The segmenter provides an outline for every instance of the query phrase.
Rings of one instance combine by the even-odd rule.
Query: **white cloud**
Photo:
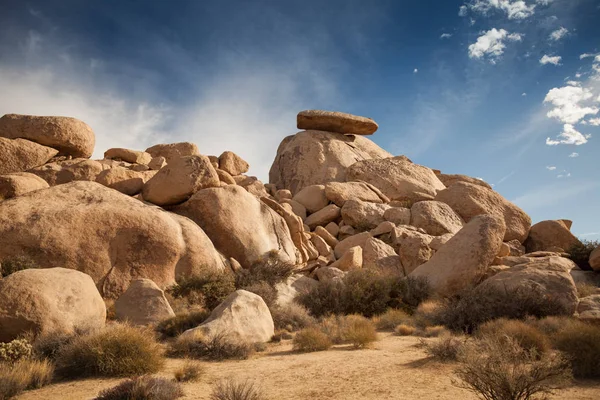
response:
[[[576,158],[579,157],[579,153],[575,152],[571,153],[568,157],[572,158]]]
[[[416,67],[413,71],[414,74],[417,74],[419,71]]]
[[[564,124],[563,132],[558,135],[559,140],[555,140],[548,138],[546,140],[546,144],[551,146],[560,144],[575,145],[579,146],[585,144],[592,135],[585,135],[576,130],[573,125],[569,124]]]
[[[586,121],[585,120],[586,124],[588,124],[594,126],[600,126],[600,118],[592,118]]]
[[[525,97],[526,95],[527,97],[527,93],[524,92],[524,94],[523,92],[521,96]]]
[[[546,169],[550,171],[556,170],[557,167],[555,166],[546,166]]]
[[[595,57],[595,54],[588,53],[584,53],[579,56],[580,60],[587,59],[585,58]]]
[[[467,15],[468,11],[468,10],[467,6],[463,5],[459,8],[459,12],[458,15],[462,17],[465,17]]]
[[[577,79],[581,78],[582,76],[582,74],[580,73],[576,73],[575,76]]]
[[[573,86],[581,86],[581,82],[577,81],[574,81],[570,80],[566,82],[568,84],[566,85]]]
[[[552,64],[556,66],[559,65],[562,58],[561,56],[552,56],[544,55],[539,61],[541,65]]]
[[[558,175],[557,174],[557,178],[567,178],[571,177],[571,174],[569,172],[565,171],[564,171]]]
[[[600,55],[596,55],[594,59],[594,62],[600,62]]]
[[[490,10],[500,10],[506,13],[509,19],[526,19],[534,14],[536,5],[528,5],[522,0],[513,1],[509,0],[474,0],[468,5],[471,10],[485,15],[489,13]]]
[[[569,33],[569,30],[563,27],[560,27],[560,28],[554,31],[550,34],[549,39],[553,41],[558,41],[564,37]]]
[[[555,0],[536,0],[536,2],[537,4],[546,6],[553,2]]]
[[[573,124],[577,123],[587,115],[596,115],[600,110],[596,107],[584,106],[582,103],[592,98],[593,94],[590,89],[573,86],[567,86],[559,88],[554,88],[549,91],[544,99],[544,103],[551,103],[555,108],[547,113],[548,118],[555,118],[567,124]]]
[[[486,57],[493,63],[503,54],[506,47],[504,43],[505,40],[516,41],[522,41],[522,36],[517,33],[509,34],[506,30],[502,29],[498,30],[494,28],[486,32],[478,38],[476,43],[470,45],[468,49],[470,58],[475,58],[480,59]]]
[[[444,39],[451,38],[453,35],[449,33],[444,33],[439,37],[442,39]]]

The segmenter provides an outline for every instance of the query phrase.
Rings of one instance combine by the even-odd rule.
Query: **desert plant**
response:
[[[579,299],[580,298],[582,298],[596,294],[600,294],[600,289],[598,286],[588,283],[577,283],[576,286],[577,291]]]
[[[402,310],[398,309],[388,309],[386,312],[380,315],[373,318],[373,322],[374,321],[378,330],[388,331],[392,331],[397,326],[406,322],[410,320],[411,318],[407,313]]]
[[[237,381],[230,379],[216,382],[210,397],[211,400],[260,400],[264,399],[261,388],[254,382],[250,380],[241,381]]]
[[[190,360],[186,360],[183,365],[176,369],[174,373],[174,377],[176,381],[180,382],[184,382],[197,381],[201,378],[205,371],[202,365],[196,361]]]
[[[32,346],[28,340],[22,338],[13,340],[7,343],[0,343],[0,362],[4,362],[11,363],[15,362],[21,359],[25,359],[30,357],[32,353]]]
[[[551,338],[562,329],[569,324],[576,320],[570,316],[550,316],[539,319],[535,318],[528,318],[524,321],[528,324],[534,327],[547,336]]]
[[[568,249],[566,249],[566,252],[569,253],[569,258],[573,261],[583,270],[592,270],[592,269],[589,263],[589,258],[592,251],[596,248],[600,246],[600,241],[581,240],[583,241],[576,243]]]
[[[343,279],[344,284],[343,311],[344,314],[360,314],[369,317],[383,313],[386,311],[392,299],[391,292],[398,279],[387,275],[382,275],[374,271],[366,269],[362,270],[350,271]]]
[[[346,329],[346,325],[347,321],[346,317],[342,315],[331,315],[326,317],[321,318],[318,324],[318,328],[328,337],[333,344],[341,344],[345,343],[346,339],[344,335]]]
[[[558,353],[546,353],[540,357],[535,351],[528,351],[520,347],[514,339],[500,340],[496,337],[484,337],[480,340],[464,345],[458,356],[461,365],[454,371],[460,380],[452,382],[458,386],[469,390],[486,400],[528,400],[539,394],[547,394],[570,378],[568,361]]]
[[[297,332],[293,342],[293,349],[300,352],[308,352],[323,351],[328,349],[332,346],[332,342],[326,334],[317,327],[308,327]]]
[[[422,338],[420,343],[428,355],[438,360],[443,362],[456,361],[460,351],[465,342],[465,338],[460,338],[450,334],[444,334],[439,339],[431,341],[426,341]]]
[[[54,369],[53,365],[44,359],[43,361],[35,360],[21,359],[12,364],[4,363],[0,363],[0,400],[10,399],[22,392],[27,390],[40,388],[48,384],[52,381]]]
[[[578,321],[571,321],[555,334],[553,338],[553,343],[555,348],[561,351],[570,359],[574,376],[580,378],[595,378],[600,377],[600,326]]]
[[[359,315],[346,316],[346,321],[343,333],[343,336],[346,341],[352,344],[354,348],[358,349],[367,347],[378,339],[376,329],[374,324],[371,320]]]
[[[244,290],[248,291],[257,295],[261,297],[267,306],[271,309],[274,305],[277,299],[277,292],[275,288],[268,283],[263,281],[264,282],[256,282],[242,288]]]
[[[394,279],[391,293],[391,297],[397,299],[401,303],[400,307],[405,307],[411,310],[413,310],[423,302],[431,297],[432,291],[431,287],[427,279],[423,277],[407,277],[403,279]]]
[[[441,307],[445,306],[445,302],[438,300],[426,300],[420,304],[415,310],[412,315],[412,324],[417,327],[423,329],[428,326],[433,326],[439,323],[440,315],[440,311]]]
[[[204,359],[212,361],[219,361],[229,359],[247,359],[254,351],[253,345],[244,341],[236,339],[223,332],[210,335],[206,335],[201,332],[195,332],[179,337],[171,346],[170,353],[175,356],[182,356],[191,357],[197,359]]]
[[[273,287],[278,283],[284,281],[291,276],[296,267],[292,262],[281,261],[278,251],[270,251],[253,264],[247,269],[243,269],[237,272],[235,276],[235,286],[238,288],[248,287],[257,283],[264,282]]]
[[[416,330],[415,326],[405,324],[401,324],[397,326],[396,326],[394,330],[394,333],[399,336],[409,336],[414,334]]]
[[[159,377],[148,376],[146,375],[123,381],[114,387],[101,391],[95,400],[173,400],[184,396],[184,392],[180,384],[171,380]]]
[[[196,327],[206,320],[210,315],[209,311],[202,310],[204,311],[198,311],[179,314],[175,315],[174,317],[168,318],[160,322],[156,325],[155,330],[164,338],[174,337],[178,336],[185,331]]]
[[[29,256],[25,254],[21,254],[7,259],[2,260],[0,264],[0,276],[5,277],[9,275],[18,271],[29,269],[35,269],[40,268],[36,261],[35,261]]]
[[[114,376],[122,376],[143,374],[157,372],[164,364],[162,348],[156,341],[152,331],[145,329],[140,329],[121,324],[115,324],[98,332],[87,335],[78,336],[69,343],[61,348],[56,356],[57,373],[66,378],[74,378],[93,375]]]
[[[418,328],[415,332],[414,334],[418,336],[429,338],[443,336],[441,335],[446,335],[450,333],[446,327],[441,325],[436,325],[432,326],[428,326],[423,328]]]
[[[311,325],[315,324],[316,320],[309,314],[306,308],[293,302],[282,306],[275,305],[270,308],[271,313],[274,323],[276,329],[285,329],[289,331],[294,332]]]
[[[320,282],[310,290],[304,293],[302,293],[295,299],[315,317],[319,317],[331,314],[343,314],[345,311],[344,303],[345,287],[344,283],[338,280],[331,280]]]
[[[167,290],[169,294],[176,298],[186,298],[189,303],[200,305],[209,310],[213,310],[230,294],[236,290],[233,274],[226,272],[207,271],[201,274],[181,279],[178,283]]]
[[[543,333],[533,326],[522,321],[518,320],[512,320],[501,318],[500,319],[489,321],[481,325],[476,332],[477,336],[497,336],[497,340],[501,341],[511,337],[520,347],[527,351],[534,351],[540,355],[546,352],[550,349],[550,340]]]

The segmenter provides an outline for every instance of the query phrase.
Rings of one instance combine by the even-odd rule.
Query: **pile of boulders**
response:
[[[307,288],[319,281],[339,280],[351,270],[370,269],[396,275],[426,278],[436,292],[449,296],[474,285],[535,286],[562,298],[574,312],[578,303],[574,279],[585,280],[591,272],[580,271],[565,252],[580,241],[570,232],[570,220],[543,221],[531,226],[531,217],[478,178],[447,174],[413,163],[408,157],[391,155],[366,137],[379,129],[374,120],[343,113],[311,110],[298,113],[299,133],[282,139],[270,171],[268,185],[247,174],[250,165],[234,152],[226,151],[219,156],[203,155],[193,143],[159,144],[141,151],[119,148],[107,149],[102,160],[91,160],[95,139],[91,128],[75,118],[6,115],[0,119],[0,263],[25,254],[51,275],[70,268],[90,276],[102,298],[117,299],[117,317],[144,325],[173,314],[161,290],[176,282],[203,272],[247,269],[268,254],[296,266],[297,274],[278,287],[282,302],[290,302],[299,287]],[[238,293],[227,301],[218,315],[228,315],[232,303],[244,301],[249,309],[263,309],[248,293]],[[0,332],[4,329],[1,318],[10,318],[14,306],[0,300]],[[600,272],[600,249],[595,250],[589,260],[593,269]],[[592,315],[595,301],[586,301],[586,315]],[[203,330],[219,325],[214,315]],[[266,322],[260,334],[273,330]]]

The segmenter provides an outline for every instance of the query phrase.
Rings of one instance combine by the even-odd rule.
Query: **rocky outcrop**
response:
[[[371,203],[359,200],[352,199],[345,202],[341,210],[341,215],[344,223],[353,227],[361,231],[369,230],[375,228],[381,223],[385,221],[384,216],[385,211],[390,207],[386,204]]]
[[[52,162],[30,170],[28,172],[32,173],[42,178],[51,186],[77,181],[95,181],[101,172],[112,167],[98,161],[80,158],[56,162]]]
[[[400,257],[402,267],[404,274],[408,275],[419,266],[427,262],[432,256],[434,252],[430,245],[433,240],[433,237],[417,230],[418,229],[408,226],[393,227],[390,233],[390,239]]]
[[[577,308],[578,317],[583,320],[590,321],[595,323],[600,321],[600,294],[596,294],[580,299]]]
[[[389,199],[373,186],[363,182],[330,182],[325,185],[325,195],[327,200],[335,204],[340,207],[343,207],[347,200],[358,200],[373,203],[384,203],[389,202]]]
[[[157,171],[149,171],[139,172],[120,167],[114,167],[100,172],[96,178],[96,182],[127,195],[133,196],[141,192],[145,183],[155,175]]]
[[[552,249],[560,248],[564,251],[568,251],[574,245],[581,245],[581,242],[570,232],[570,228],[561,220],[548,220],[539,222],[531,226],[528,236],[524,244],[528,253],[540,251],[546,251]]]
[[[458,174],[447,174],[439,173],[441,174],[436,174],[439,180],[447,187],[451,186],[452,184],[460,182],[464,182],[481,186],[491,190],[492,186],[480,179]]]
[[[423,201],[413,204],[411,211],[410,225],[423,229],[429,234],[435,236],[440,236],[449,233],[453,234],[462,229],[464,222],[461,217],[454,212],[451,207],[444,203],[437,201]]]
[[[55,331],[71,333],[98,329],[104,327],[106,316],[106,309],[105,304],[90,276],[78,271],[61,268],[29,269],[16,272],[0,280],[0,342],[8,342],[30,331],[37,333],[47,333]]]
[[[111,148],[104,153],[104,159],[110,159],[121,160],[129,163],[133,163],[145,165],[149,165],[153,157],[149,153],[141,151],[137,151],[123,148]]]
[[[230,151],[224,151],[219,157],[219,169],[223,170],[233,176],[240,175],[246,173],[249,169],[249,164],[244,160],[236,154]]]
[[[391,246],[376,238],[369,238],[365,243],[363,247],[363,268],[376,270],[395,275],[403,275],[403,270],[400,257]]]
[[[11,174],[0,175],[0,201],[20,196],[26,193],[47,188],[50,186],[44,180],[33,174],[24,172],[19,172]]]
[[[47,162],[59,152],[52,148],[40,145],[30,141],[22,139],[9,139],[0,137],[0,175],[27,171],[32,168],[45,164]]]
[[[377,123],[372,119],[345,113],[319,110],[306,110],[297,114],[297,129],[313,130],[333,132],[344,134],[365,135],[372,135],[378,128]]]
[[[305,294],[318,285],[316,280],[305,276],[296,274],[289,277],[286,281],[276,284],[275,288],[277,292],[277,298],[276,303],[280,306],[285,306],[294,302],[294,299],[301,294]]]
[[[124,321],[134,325],[150,325],[171,317],[175,315],[162,290],[152,281],[148,279],[134,279],[127,290],[115,301],[115,312],[117,320]]]
[[[323,226],[338,219],[341,215],[341,209],[334,204],[331,204],[314,213],[307,217],[304,223],[312,229],[314,229],[318,226]]]
[[[168,164],[180,157],[193,156],[199,156],[200,153],[196,144],[187,142],[178,142],[180,143],[163,144],[159,144],[149,147],[144,151],[148,153],[154,158],[159,157],[163,157]]]

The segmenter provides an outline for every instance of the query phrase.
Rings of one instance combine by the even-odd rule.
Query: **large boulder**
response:
[[[332,202],[341,207],[343,207],[347,200],[359,200],[374,203],[384,203],[389,201],[389,199],[373,186],[364,182],[330,182],[325,185],[325,193],[327,200]]]
[[[391,207],[386,204],[371,203],[359,200],[352,199],[345,202],[341,210],[341,215],[345,224],[349,225],[361,231],[373,229],[377,227],[381,223],[385,221],[384,216],[385,211]]]
[[[563,220],[547,220],[536,223],[531,227],[528,236],[524,243],[527,252],[529,253],[549,250],[553,248],[560,248],[565,251],[568,251],[574,245],[581,244],[581,242],[571,233],[569,228]]]
[[[369,238],[365,243],[363,247],[363,268],[377,270],[385,273],[389,273],[395,275],[399,275],[404,274],[400,257],[391,246],[376,238]]]
[[[104,154],[104,159],[112,159],[121,160],[129,163],[133,163],[145,165],[149,165],[153,158],[150,154],[146,152],[133,150],[124,148],[112,148],[107,150]]]
[[[231,294],[216,308],[212,312],[210,316],[207,320],[197,327],[186,331],[180,336],[184,337],[194,337],[194,335],[199,334],[205,337],[211,337],[217,335],[224,335],[234,340],[238,340],[250,343],[260,343],[270,341],[274,333],[274,323],[269,309],[261,297],[253,293],[243,290],[238,290]]]
[[[286,281],[277,283],[275,287],[277,294],[276,304],[280,306],[285,306],[293,303],[296,297],[302,294],[305,294],[311,291],[319,283],[314,279],[302,275],[296,274],[289,277]]]
[[[310,130],[301,132],[285,138],[280,144],[274,161],[269,173],[269,181],[280,189],[289,189],[294,195],[307,186],[335,181],[340,182],[346,182],[346,169],[357,161],[375,158],[384,158],[392,156],[368,139],[361,136],[343,135],[336,133]]]
[[[357,162],[347,169],[346,174],[347,181],[359,180],[368,182],[381,191],[384,195],[393,200],[404,200],[417,201],[434,199],[438,191],[445,189],[444,185],[436,176],[432,170],[426,167],[415,164],[407,158],[403,156],[399,156],[390,158],[380,159],[362,160]]]
[[[437,201],[422,201],[414,204],[411,208],[411,214],[410,225],[423,229],[429,234],[435,236],[440,236],[449,233],[453,234],[459,231],[464,226],[464,221],[451,207],[444,203]]]
[[[465,175],[453,174],[447,174],[439,173],[441,174],[436,174],[439,180],[447,187],[455,183],[460,182],[464,182],[482,186],[486,188],[491,190],[493,187],[481,179],[470,177]]]
[[[325,185],[311,185],[305,187],[298,192],[292,199],[305,207],[308,213],[314,213],[326,207],[330,203],[325,193]]]
[[[600,322],[600,294],[596,294],[580,299],[577,308],[577,312],[580,319],[589,321],[594,322]]]
[[[104,164],[99,161],[79,158],[77,159],[53,162],[34,168],[28,171],[42,178],[51,186],[53,186],[75,181],[95,181],[100,173],[105,170],[112,168],[112,166]]]
[[[206,263],[209,258],[190,250],[197,243],[189,243],[183,233],[181,224],[160,208],[148,205],[94,182],[72,182],[0,202],[0,261],[24,254],[30,257],[43,267],[61,267],[79,270],[91,276],[104,297],[115,298],[127,289],[131,280],[137,278],[149,278],[162,288],[174,284],[176,268],[185,270],[194,268],[186,264],[201,265],[218,271],[224,264]],[[201,230],[195,225],[187,229]]]
[[[162,157],[169,163],[178,158],[188,156],[201,155],[196,144],[188,142],[178,142],[180,143],[162,144],[158,144],[153,146],[146,149],[145,152],[149,153],[153,158]]]
[[[459,182],[453,184],[446,189],[439,192],[435,200],[448,204],[459,215],[467,222],[478,215],[487,214],[495,216],[503,219],[506,227],[504,239],[507,242],[516,239],[523,243],[527,237],[531,224],[531,219],[525,212],[515,205],[504,198],[496,192],[479,185],[463,182]]]
[[[429,261],[413,270],[409,276],[426,278],[434,291],[443,295],[452,295],[472,286],[480,281],[493,261],[501,246],[505,232],[505,228],[503,220],[490,215],[481,215],[473,219],[451,239],[434,254]]]
[[[16,272],[0,280],[0,342],[8,342],[30,331],[37,333],[46,333],[54,331],[69,332],[92,330],[101,328],[105,325],[106,313],[105,304],[90,276],[78,271],[61,268],[29,269]]]
[[[249,268],[252,264],[262,259],[266,253],[276,252],[281,261],[296,262],[295,247],[285,220],[273,210],[253,195],[240,186],[229,185],[224,187],[203,189],[195,194],[186,202],[174,208],[173,211],[189,218],[198,224],[207,234],[220,252],[228,257],[233,257],[245,268]]]
[[[249,169],[249,164],[244,160],[236,154],[230,151],[224,151],[219,157],[219,168],[233,176],[240,175],[247,172]]]
[[[148,325],[156,323],[176,315],[173,311],[162,290],[152,281],[148,279],[136,279],[131,282],[129,288],[115,301],[115,312],[117,320],[129,322],[134,325]]]
[[[20,196],[26,193],[47,188],[49,187],[46,181],[33,174],[25,172],[18,172],[12,174],[0,175],[0,201],[11,198]]]
[[[196,192],[204,188],[217,187],[221,184],[217,173],[207,156],[188,156],[177,158],[173,160],[166,166],[159,170],[143,187],[142,194],[144,200],[160,206],[165,206],[178,204],[184,202]]]
[[[0,118],[0,137],[12,139],[20,138],[29,140],[58,150],[59,155],[65,155],[75,157],[90,158],[94,150],[95,142],[95,136],[93,130],[85,123],[77,119],[68,117],[48,116],[36,116],[12,114],[8,114]]]
[[[56,155],[58,151],[52,148],[38,144],[28,140],[22,139],[9,139],[0,137],[0,174],[7,174],[25,171],[44,164]]]
[[[337,220],[341,215],[341,210],[336,204],[331,204],[314,213],[307,217],[304,223],[312,229],[314,229],[318,226],[324,226],[331,222]]]
[[[433,248],[431,247],[434,237],[430,235],[420,232],[415,227],[405,226],[400,226],[396,227],[392,227],[390,234],[390,241],[395,247],[400,258],[404,274],[408,275],[419,266],[429,261],[433,254]]]
[[[590,253],[589,262],[589,263],[591,267],[594,271],[600,271],[600,246],[599,246]]]
[[[373,134],[378,128],[377,123],[372,119],[345,113],[319,110],[306,110],[297,114],[297,128],[299,129],[324,131],[333,132],[344,134],[367,135]]]
[[[120,167],[114,167],[100,172],[96,178],[96,182],[127,195],[133,196],[141,192],[145,183],[155,175],[157,171],[148,171],[140,172]]]

